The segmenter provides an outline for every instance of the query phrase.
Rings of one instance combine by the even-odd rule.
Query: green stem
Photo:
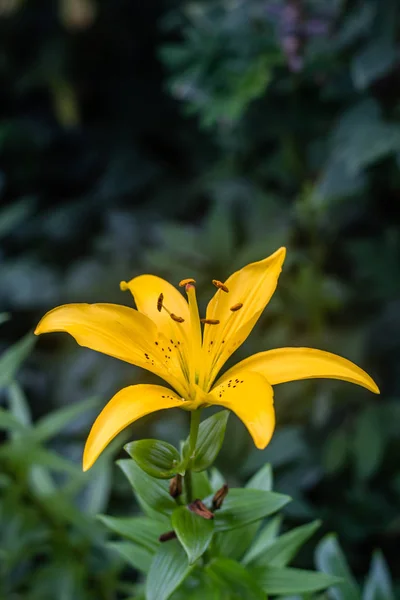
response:
[[[185,489],[186,491],[186,498],[188,503],[193,500],[192,495],[193,491],[192,486],[192,481],[191,466],[195,453],[196,444],[197,440],[201,416],[201,409],[199,409],[191,412],[190,430],[189,437],[188,462],[184,478]]]

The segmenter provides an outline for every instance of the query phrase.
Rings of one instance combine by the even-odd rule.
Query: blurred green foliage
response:
[[[340,353],[364,367],[377,380],[383,394],[377,399],[347,384],[323,381],[288,384],[275,389],[279,427],[269,448],[256,453],[240,423],[232,419],[219,463],[234,485],[269,460],[274,468],[277,489],[296,499],[285,509],[287,522],[297,525],[311,518],[322,518],[324,531],[335,530],[357,578],[366,575],[372,551],[381,546],[392,573],[398,573],[400,478],[399,466],[400,248],[398,201],[400,186],[399,19],[397,0],[336,0],[329,2],[282,0],[216,0],[161,2],[73,0],[35,2],[0,0],[0,309],[10,316],[1,326],[0,349],[3,362],[29,351],[29,338],[10,349],[52,306],[73,301],[130,302],[118,289],[119,280],[149,271],[176,281],[191,276],[196,277],[203,309],[212,292],[210,280],[224,278],[248,261],[260,259],[283,244],[289,251],[279,287],[257,330],[235,357],[286,344],[312,346]],[[100,549],[103,530],[76,501],[86,486],[97,485],[66,466],[56,453],[78,463],[90,419],[82,411],[78,427],[69,426],[45,449],[32,433],[32,464],[18,451],[21,469],[6,469],[2,486],[14,490],[4,509],[12,543],[21,544],[15,556],[34,556],[16,570],[7,569],[5,598],[51,598],[61,562],[66,572],[65,599],[78,598],[74,586],[78,580],[83,599],[114,583],[119,567]],[[6,454],[19,449],[17,421],[29,428],[23,392],[29,399],[29,419],[40,424],[52,412],[96,396],[103,405],[123,384],[151,380],[150,375],[78,347],[64,337],[54,335],[39,342],[17,375],[1,373],[1,398],[10,413],[7,429],[14,433],[4,446]],[[186,436],[185,414],[171,414],[161,420],[149,419],[129,430],[128,438],[159,437],[173,443]],[[130,492],[114,472],[111,496],[102,495],[104,504],[119,512]],[[44,516],[41,489],[65,499],[66,514]],[[95,562],[96,583],[86,582],[80,555]],[[36,568],[43,556],[51,577]],[[311,557],[303,556],[303,566],[310,566]],[[60,544],[59,529],[69,542]]]

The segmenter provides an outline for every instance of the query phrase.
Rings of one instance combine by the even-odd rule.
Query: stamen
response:
[[[179,282],[179,287],[184,287],[188,284],[194,284],[196,283],[195,279],[191,278],[186,278],[188,279],[184,279]]]
[[[220,322],[221,321],[214,319],[210,319],[204,318],[199,320],[205,324],[214,325],[218,325]]]
[[[222,281],[216,280],[212,280],[212,282],[217,288],[222,290],[223,291],[227,293],[229,292],[229,290],[226,285],[221,282]]]
[[[157,308],[158,312],[162,312],[161,311],[163,307],[163,302],[164,296],[161,292],[157,300]]]
[[[181,317],[174,314],[175,313],[170,313],[170,316],[175,322],[182,323],[186,320],[185,319]]]
[[[243,307],[243,303],[238,303],[229,308],[232,312],[236,312],[237,311]]]

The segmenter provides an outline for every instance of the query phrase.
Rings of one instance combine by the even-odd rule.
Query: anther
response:
[[[161,311],[163,307],[163,301],[164,297],[163,293],[160,293],[157,300],[157,308],[158,312],[162,312]]]
[[[189,284],[194,284],[196,283],[195,279],[191,278],[186,278],[188,279],[184,279],[179,282],[179,287],[184,287]]]
[[[159,537],[159,541],[161,542],[165,542],[176,538],[177,537],[175,531],[172,530],[162,534]]]
[[[220,322],[221,321],[214,319],[210,319],[204,318],[199,320],[205,324],[214,325],[218,325]]]
[[[218,280],[212,280],[212,283],[219,289],[220,289],[225,292],[228,293],[229,291],[228,287],[220,281]]]
[[[236,312],[237,311],[243,307],[243,303],[236,303],[238,304],[234,304],[231,308],[230,306],[230,310],[233,312]]]
[[[221,508],[222,504],[228,493],[228,485],[224,484],[215,494],[212,500],[212,506],[213,510],[217,510]]]
[[[181,317],[174,314],[175,313],[170,313],[170,317],[176,322],[181,323],[183,323],[185,319]]]
[[[188,505],[188,509],[198,515],[207,520],[210,520],[214,518],[214,514],[210,511],[200,499],[197,499]]]
[[[182,493],[182,477],[180,474],[176,474],[170,481],[169,486],[169,492],[171,497],[175,498],[179,497]]]

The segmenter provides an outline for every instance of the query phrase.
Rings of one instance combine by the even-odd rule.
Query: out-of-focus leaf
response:
[[[219,587],[229,594],[229,598],[235,599],[240,598],[245,598],[249,600],[264,600],[265,596],[261,588],[257,584],[254,579],[244,567],[239,563],[233,560],[225,558],[215,558],[206,566],[206,573],[215,583]]]
[[[306,594],[320,591],[330,587],[336,584],[340,581],[338,577],[324,573],[290,568],[281,568],[267,567],[263,566],[249,569],[251,576],[264,591],[267,595],[277,595]]]
[[[144,547],[130,542],[120,541],[122,542],[109,542],[108,547],[118,552],[123,559],[136,569],[144,573],[148,572],[153,559],[153,554]]]
[[[282,517],[278,515],[267,522],[263,527],[251,546],[249,550],[245,555],[242,562],[248,564],[254,562],[256,564],[258,557],[262,556],[265,550],[272,545],[278,534],[282,521]]]
[[[358,586],[350,571],[345,557],[341,549],[335,536],[331,535],[326,535],[319,543],[316,549],[315,556],[315,560],[318,568],[325,573],[341,578],[343,580],[332,587],[330,593],[335,600],[360,600],[361,596]]]
[[[29,427],[31,424],[31,414],[27,399],[20,385],[16,382],[12,382],[9,386],[7,391],[8,393],[9,405],[10,411],[13,415],[20,423],[26,427]]]
[[[273,480],[272,471],[271,465],[268,463],[261,468],[254,475],[246,484],[246,488],[251,489],[256,489],[264,491],[272,491]]]
[[[349,449],[350,441],[347,432],[343,429],[339,429],[329,434],[324,446],[322,458],[325,469],[329,473],[334,473],[344,467],[349,453]]]
[[[42,442],[47,440],[55,436],[65,428],[69,423],[73,421],[82,414],[96,407],[99,403],[97,398],[90,398],[84,401],[76,403],[70,406],[67,406],[52,412],[38,420],[35,424],[34,433],[35,439]]]
[[[92,515],[96,515],[100,512],[104,511],[107,507],[111,491],[112,483],[112,469],[111,464],[104,464],[104,461],[94,472],[89,482],[85,491],[84,498],[83,508],[85,512]]]
[[[352,446],[354,462],[357,476],[361,480],[370,478],[377,470],[383,458],[385,440],[384,433],[381,428],[378,415],[374,409],[365,409],[358,417],[355,426],[354,435],[352,439]]]
[[[15,377],[16,373],[25,359],[27,358],[34,346],[36,338],[30,333],[24,337],[4,352],[0,357],[0,388],[11,383]]]
[[[362,600],[395,600],[395,595],[393,585],[389,569],[383,556],[380,551],[376,551],[373,556],[369,572],[363,588]]]
[[[33,198],[25,198],[6,207],[0,210],[0,238],[5,235],[12,233],[14,229],[32,213],[34,206]]]
[[[314,522],[295,528],[280,536],[264,549],[265,550],[256,557],[251,563],[256,566],[263,566],[284,567],[289,564],[303,544],[310,538],[321,525],[321,521],[314,521]]]

